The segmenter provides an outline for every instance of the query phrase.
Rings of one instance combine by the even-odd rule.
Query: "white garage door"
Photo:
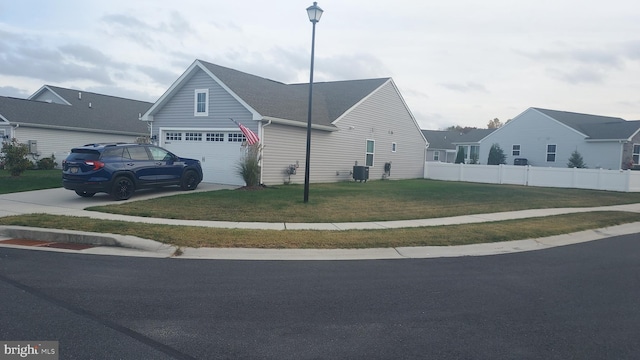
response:
[[[202,165],[204,182],[235,185],[246,185],[241,176],[237,174],[237,167],[241,159],[244,149],[242,146],[244,139],[243,135],[240,131],[235,132],[208,130],[199,131],[162,130],[160,147],[161,146],[181,157],[191,158],[200,160]]]

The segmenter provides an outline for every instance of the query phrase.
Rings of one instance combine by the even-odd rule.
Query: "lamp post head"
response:
[[[318,5],[317,7],[317,2],[314,2],[312,6],[311,6],[306,9],[308,14],[309,19],[312,23],[316,23],[319,22],[321,17],[323,13],[323,11]]]

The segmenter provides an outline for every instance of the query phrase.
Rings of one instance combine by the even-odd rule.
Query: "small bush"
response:
[[[40,170],[50,170],[55,169],[58,164],[55,161],[55,157],[53,153],[51,157],[43,158],[37,161],[37,168]]]
[[[4,167],[9,170],[11,176],[18,177],[25,171],[32,168],[33,166],[32,162],[25,158],[29,152],[28,145],[19,143],[15,138],[10,141],[3,143],[0,157],[0,161],[4,163]]]
[[[245,182],[247,187],[254,187],[260,185],[260,167],[259,163],[260,159],[261,145],[257,143],[253,145],[247,145],[245,149],[244,148],[245,153],[240,161],[237,166],[237,174],[241,176]]]

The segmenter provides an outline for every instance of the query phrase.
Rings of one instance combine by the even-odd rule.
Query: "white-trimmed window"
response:
[[[185,141],[202,141],[202,133],[196,132],[186,132],[185,135]]]
[[[520,156],[521,149],[521,145],[517,144],[513,145],[512,146],[512,156]]]
[[[440,151],[434,151],[433,156],[433,160],[435,161],[439,161],[440,155]]]
[[[165,133],[165,140],[168,141],[181,141],[182,139],[182,133],[178,132],[169,132]]]
[[[633,147],[633,164],[640,164],[640,144],[634,144]]]
[[[5,137],[7,134],[6,135],[6,130],[4,129],[0,129],[0,142],[2,142],[6,140]]]
[[[206,141],[211,142],[224,142],[225,134],[223,133],[206,133]]]
[[[365,166],[372,167],[374,166],[375,140],[366,140],[366,147],[365,162]]]
[[[246,139],[244,135],[240,132],[236,133],[229,133],[228,136],[228,141],[231,142],[242,142],[246,141]]]
[[[196,89],[194,97],[194,116],[208,116],[208,111],[209,89]]]
[[[546,161],[549,162],[555,162],[556,158],[557,145],[553,144],[549,144],[551,145],[547,145],[547,154]]]
[[[394,154],[397,150],[397,144],[398,143],[394,142],[392,144],[392,152],[394,152]]]

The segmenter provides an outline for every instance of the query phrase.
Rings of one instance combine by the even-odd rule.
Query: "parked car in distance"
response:
[[[178,157],[164,148],[145,144],[109,143],[107,144],[89,144],[71,149],[70,155],[63,161],[62,182],[65,189],[72,190],[81,197],[91,197],[97,193],[102,192],[110,194],[115,200],[125,200],[130,198],[137,189],[178,185],[184,190],[194,190],[202,180],[202,168],[199,160]]]

